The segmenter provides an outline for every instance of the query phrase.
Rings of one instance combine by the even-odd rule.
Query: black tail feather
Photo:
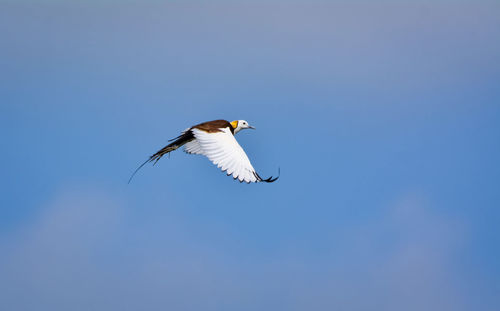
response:
[[[146,163],[150,162],[150,159],[147,160],[140,165],[133,173],[129,179],[128,182],[129,185],[131,181],[135,175]]]
[[[164,147],[157,152],[151,156],[136,169],[129,179],[128,183],[130,183],[133,178],[138,171],[146,164],[152,162],[154,166],[161,157],[177,149],[185,144],[190,141],[194,139],[193,133],[189,130],[175,138],[168,141],[173,141],[172,143]]]

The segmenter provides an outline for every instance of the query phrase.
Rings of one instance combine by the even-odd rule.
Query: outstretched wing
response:
[[[203,154],[203,151],[199,143],[196,139],[193,139],[193,140],[189,142],[184,145],[184,151],[189,154]]]
[[[247,182],[247,183],[264,181],[265,182],[272,182],[276,180],[271,178],[263,179],[257,174],[248,157],[231,132],[229,128],[221,128],[219,132],[208,132],[195,128],[191,130],[194,135],[195,139],[198,143],[200,148],[200,153],[206,156],[212,162],[223,171],[237,179],[241,182]]]

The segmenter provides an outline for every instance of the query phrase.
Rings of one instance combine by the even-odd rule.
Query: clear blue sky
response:
[[[0,310],[485,310],[500,310],[500,4],[495,1],[291,1],[222,1],[44,1],[0,1],[0,122],[2,174],[0,204]],[[220,118],[249,120],[258,130],[239,133],[237,137],[262,177],[276,174],[281,167],[281,179],[273,184],[239,184],[219,171],[205,158],[176,152],[139,172],[129,186],[126,182],[136,166],[191,124]]]

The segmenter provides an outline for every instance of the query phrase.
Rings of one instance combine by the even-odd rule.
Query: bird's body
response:
[[[169,144],[154,154],[139,167],[130,178],[129,182],[138,170],[147,163],[151,162],[156,163],[163,156],[183,146],[186,153],[204,155],[211,161],[229,175],[241,182],[273,182],[277,180],[279,176],[275,178],[262,179],[256,172],[246,154],[236,140],[234,135],[243,129],[255,129],[244,120],[238,120],[230,122],[223,120],[215,120],[198,124],[185,130]]]

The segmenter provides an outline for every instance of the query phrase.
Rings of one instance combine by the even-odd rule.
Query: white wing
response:
[[[255,171],[248,157],[231,132],[228,128],[222,128],[220,132],[210,133],[194,128],[192,131],[201,150],[201,154],[205,155],[218,167],[228,175],[232,175],[234,179],[237,179],[241,182],[245,181],[246,183],[263,181]]]
[[[193,154],[203,154],[203,152],[199,143],[195,138],[194,140],[193,140],[189,142],[184,145],[184,150],[186,153]]]

